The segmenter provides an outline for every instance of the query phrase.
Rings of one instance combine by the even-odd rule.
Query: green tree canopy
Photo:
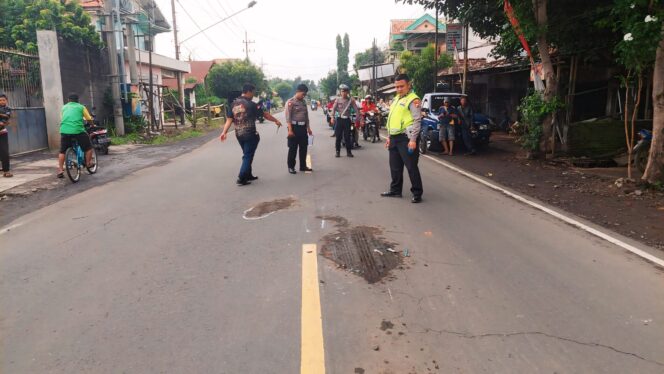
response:
[[[373,48],[369,48],[364,51],[355,54],[354,59],[354,63],[353,67],[356,72],[361,66],[368,65],[373,63]],[[385,62],[386,58],[385,52],[377,48],[376,49],[376,63],[380,64]]]
[[[292,85],[286,82],[279,82],[274,88],[277,93],[277,95],[281,98],[284,103],[291,97],[292,89]]]
[[[245,83],[251,83],[255,85],[257,95],[263,92],[268,88],[263,71],[258,67],[247,61],[244,60],[240,61],[233,61],[225,62],[220,65],[214,65],[210,70],[206,79],[208,89],[216,96],[220,98],[226,98],[234,91],[239,91]]]
[[[434,88],[434,79],[433,81],[434,72],[452,66],[453,62],[451,56],[444,54],[439,57],[437,61],[438,64],[437,69],[434,65],[434,59],[435,49],[433,45],[429,45],[423,49],[420,54],[414,54],[409,51],[403,52],[401,56],[401,66],[410,77],[412,82],[414,91],[421,97],[426,93],[433,92]]]
[[[91,22],[91,18],[77,2],[64,2],[53,0],[37,0],[33,1],[19,0],[0,0],[0,47],[13,48],[33,53],[37,53],[37,38],[36,33],[37,29],[54,30],[65,39],[82,45],[102,48],[102,43],[99,36]]]

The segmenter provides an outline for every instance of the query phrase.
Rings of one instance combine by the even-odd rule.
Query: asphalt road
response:
[[[262,138],[253,167],[260,179],[246,188],[234,185],[241,154],[234,138],[222,144],[215,140],[185,155],[79,193],[13,221],[0,232],[0,373],[320,373],[320,359],[329,373],[664,373],[664,271],[637,257],[426,160],[420,161],[425,191],[423,204],[411,204],[408,197],[387,200],[378,196],[390,183],[386,152],[381,144],[364,144],[354,159],[333,157],[333,143],[320,111],[311,113],[317,140],[311,149],[313,173],[287,174],[285,130],[275,135],[275,127],[270,123],[260,126]],[[332,222],[316,216],[343,216],[351,226],[373,227],[400,252],[407,247],[409,256],[383,280],[372,284],[319,254],[325,235],[336,235]],[[296,204],[259,220],[243,219],[244,211],[259,203],[292,197]]]

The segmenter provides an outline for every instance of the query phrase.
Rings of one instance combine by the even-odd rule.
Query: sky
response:
[[[262,67],[268,78],[293,78],[298,76],[316,81],[326,76],[329,71],[336,68],[335,35],[348,33],[350,41],[350,69],[353,63],[355,54],[370,48],[375,37],[379,47],[388,46],[390,19],[415,19],[426,13],[421,6],[396,3],[392,0],[258,0],[255,5],[181,44],[181,60],[209,60],[217,58],[245,58],[245,31],[252,42],[249,46],[249,58],[253,63]],[[204,28],[246,7],[250,0],[175,0],[175,4],[179,39],[183,40]],[[175,57],[174,38],[172,32],[159,34],[156,41],[156,52],[171,57]],[[157,4],[172,27],[172,15],[171,0],[156,0]],[[487,53],[487,48],[471,50],[470,57],[478,57]],[[470,47],[484,42],[471,35]],[[438,18],[444,22],[444,16]]]

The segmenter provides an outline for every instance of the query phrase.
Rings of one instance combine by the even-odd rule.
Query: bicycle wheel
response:
[[[80,167],[78,164],[77,155],[73,147],[68,147],[65,153],[65,167],[68,178],[74,183],[78,182],[80,178]]]
[[[93,174],[97,172],[98,168],[98,164],[97,155],[96,149],[92,148],[92,154],[91,161],[94,165],[94,166],[90,168],[86,166],[86,168],[89,174]]]

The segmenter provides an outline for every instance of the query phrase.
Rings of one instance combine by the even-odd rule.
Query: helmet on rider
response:
[[[345,84],[341,84],[339,87],[339,90],[342,91],[350,91],[350,90],[349,86]]]
[[[369,102],[373,100],[372,96],[370,95],[366,95],[364,99],[366,100],[364,101],[369,101]]]

